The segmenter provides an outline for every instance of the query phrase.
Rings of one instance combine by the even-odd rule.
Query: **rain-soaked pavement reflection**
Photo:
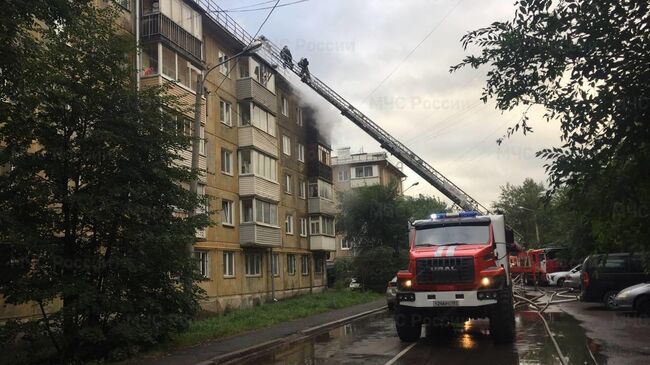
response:
[[[489,335],[487,320],[468,321],[454,328],[453,332],[443,336],[423,336],[418,343],[397,359],[393,358],[410,345],[399,341],[396,335],[392,316],[388,312],[362,319],[294,344],[288,347],[256,359],[250,360],[245,364],[383,364],[394,359],[394,364],[451,364],[464,363],[469,364],[480,363],[492,365],[528,364],[553,365],[560,363],[552,343],[544,329],[543,324],[535,312],[519,312],[516,317],[517,329],[517,339],[513,345],[494,345]],[[599,365],[607,361],[598,351],[597,347],[586,337],[583,329],[573,317],[564,313],[546,313],[547,320],[570,364],[594,364],[595,359]]]

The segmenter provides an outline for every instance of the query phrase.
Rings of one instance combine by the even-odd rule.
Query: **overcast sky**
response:
[[[513,0],[311,0],[275,9],[261,33],[279,46],[288,45],[295,59],[307,56],[313,73],[470,195],[487,206],[497,199],[502,185],[507,183],[520,184],[527,176],[539,181],[546,181],[542,160],[535,157],[536,150],[559,144],[559,126],[542,121],[537,112],[531,116],[534,134],[513,136],[498,147],[494,141],[521,117],[521,110],[505,113],[495,110],[494,102],[482,103],[479,99],[487,70],[464,69],[450,75],[448,67],[459,62],[465,54],[459,40],[468,31],[488,25],[493,21],[510,19],[514,13]],[[313,93],[307,98],[326,110],[322,115],[332,130],[332,149],[348,146],[354,151],[374,152],[381,149],[375,141]],[[249,12],[235,12],[231,13],[252,35],[267,14],[268,10]],[[425,194],[443,197],[440,193],[405,167],[408,178],[405,187],[419,180],[419,185],[408,190],[407,195]],[[223,9],[231,9],[262,2],[258,0],[217,0]],[[430,36],[404,61],[407,56],[431,31]],[[280,4],[292,2],[296,0],[282,0]],[[393,71],[392,76],[378,86]]]

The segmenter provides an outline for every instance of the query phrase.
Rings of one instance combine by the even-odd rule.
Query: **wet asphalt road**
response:
[[[489,335],[487,320],[468,321],[454,328],[453,332],[443,336],[429,337],[423,336],[416,344],[401,343],[396,335],[392,314],[385,312],[353,322],[299,342],[270,354],[247,361],[245,364],[391,364],[477,364],[495,365],[526,364],[554,365],[561,363],[537,313],[519,311],[516,316],[517,338],[513,345],[494,345]],[[560,342],[561,347],[570,364],[594,364],[594,359],[599,364],[606,363],[606,358],[598,352],[590,352],[594,347],[577,320],[561,311],[545,314],[550,326]]]

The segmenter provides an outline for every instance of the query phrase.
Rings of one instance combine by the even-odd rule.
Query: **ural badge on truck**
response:
[[[512,286],[509,270],[508,252],[514,245],[513,232],[506,229],[503,215],[480,216],[477,212],[433,214],[430,219],[414,221],[410,227],[410,246],[408,270],[397,272],[398,284],[395,318],[397,333],[402,341],[412,342],[420,338],[422,324],[428,325],[430,330],[447,327],[450,323],[462,322],[471,318],[489,318],[491,334],[495,342],[503,343],[512,342],[515,336],[515,327]]]

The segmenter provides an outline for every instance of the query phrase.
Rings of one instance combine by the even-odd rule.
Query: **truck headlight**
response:
[[[410,288],[412,285],[412,280],[408,279],[410,280],[405,280],[403,283],[403,284],[405,288]]]
[[[492,282],[489,277],[483,277],[481,280],[481,285],[485,287],[486,287],[490,286],[491,282]]]

